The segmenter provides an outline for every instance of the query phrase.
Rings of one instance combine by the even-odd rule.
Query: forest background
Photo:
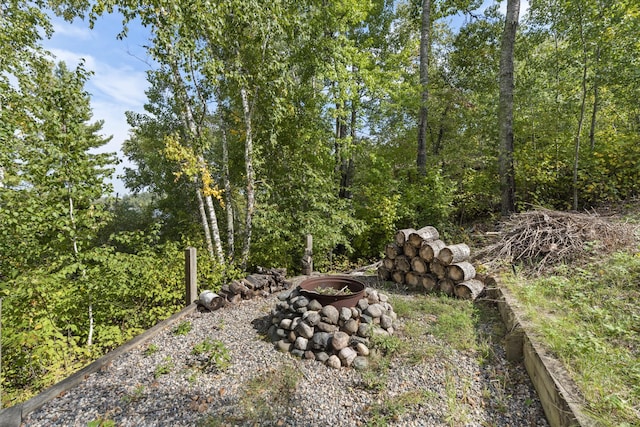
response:
[[[189,245],[199,249],[199,283],[213,289],[257,266],[286,267],[292,275],[299,270],[306,234],[313,234],[315,268],[324,272],[378,259],[396,229],[434,225],[451,237],[476,220],[490,221],[501,216],[499,69],[505,21],[498,3],[480,12],[481,0],[394,1],[262,0],[183,1],[151,0],[11,0],[0,4],[0,190],[1,406],[20,402],[178,310],[183,303],[183,249]],[[640,41],[640,5],[634,0],[538,0],[520,19],[515,46],[515,77],[513,111],[515,206],[519,211],[534,206],[580,210],[637,196],[640,179]],[[81,63],[75,70],[54,62],[42,48],[42,38],[51,36],[50,12],[70,20],[81,16],[93,23],[115,10],[124,16],[122,38],[127,36],[127,23],[135,19],[151,30],[146,50],[156,65],[149,73],[146,112],[126,115],[132,131],[122,150],[132,165],[123,178],[132,195],[113,199],[108,181],[116,161],[113,154],[94,154],[109,140],[100,136],[101,122],[92,122],[90,95],[84,90],[89,74]],[[446,18],[457,13],[466,17],[460,28],[452,28]],[[421,161],[419,136],[422,123],[425,143]]]

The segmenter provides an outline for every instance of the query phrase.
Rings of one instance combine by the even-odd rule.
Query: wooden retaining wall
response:
[[[571,427],[575,426],[590,427],[598,425],[586,416],[582,410],[584,403],[576,385],[564,368],[557,360],[549,356],[547,352],[527,330],[532,330],[519,312],[517,302],[507,289],[499,288],[489,289],[489,298],[496,301],[503,321],[508,331],[505,341],[506,358],[511,361],[522,361],[529,375],[536,390],[549,424],[553,427]]]
[[[193,312],[194,312],[197,306],[196,304],[191,304],[179,312],[164,320],[117,348],[91,363],[79,371],[46,389],[32,398],[24,402],[2,410],[0,412],[0,427],[19,427],[28,414],[37,409],[63,392],[67,391],[81,382],[91,374],[98,371],[119,356],[135,348],[140,346],[148,341],[160,332],[171,327]]]

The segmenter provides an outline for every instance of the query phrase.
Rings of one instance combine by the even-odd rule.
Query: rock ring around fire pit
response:
[[[350,277],[342,276],[322,276],[304,280],[300,285],[300,293],[308,298],[317,300],[322,306],[331,305],[337,308],[348,307],[354,307],[364,295],[365,285],[361,282]]]

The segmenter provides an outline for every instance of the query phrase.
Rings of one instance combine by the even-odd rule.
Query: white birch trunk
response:
[[[252,120],[252,115],[247,92],[245,88],[241,87],[240,91],[245,121],[246,134],[245,147],[245,157],[247,181],[247,185],[246,189],[247,197],[245,241],[242,253],[241,264],[242,268],[244,269],[248,260],[251,242],[252,226],[252,219],[255,207],[254,181],[253,160]]]
[[[208,253],[211,259],[215,258],[214,257],[214,253],[212,241],[205,207],[204,202],[199,186],[194,182],[199,211],[200,215],[206,243]]]
[[[174,86],[174,89],[182,104],[183,108],[180,109],[180,114],[183,124],[188,130],[189,140],[199,138],[200,132],[200,128],[195,119],[188,96],[186,86],[179,71],[172,43],[168,43],[167,48]],[[207,214],[200,188],[196,185],[196,191],[203,229],[208,250],[210,257],[213,259],[216,253],[221,264],[224,264],[224,255],[220,256],[222,252],[218,225],[212,201],[209,195],[205,197],[209,211],[209,216]],[[158,18],[156,21],[158,28],[162,28],[162,24]],[[216,247],[216,252],[214,255],[212,236]],[[204,162],[201,155],[198,160]]]
[[[234,227],[233,197],[231,193],[231,185],[229,175],[229,164],[228,143],[226,135],[226,130],[222,126],[222,138],[223,160],[223,177],[225,192],[225,199],[227,218],[227,233],[228,255],[229,259],[233,258],[235,251],[235,241],[234,236],[235,232]]]
[[[209,215],[209,223],[211,227],[212,235],[215,246],[215,250],[219,263],[223,265],[225,262],[220,236],[216,215],[211,195],[206,195],[205,200]]]
[[[69,213],[71,224],[72,229],[74,233],[72,236],[72,244],[74,256],[78,259],[79,252],[77,242],[77,238],[75,234],[76,230],[76,224],[74,214],[74,206],[72,197],[69,194]],[[87,347],[91,347],[92,345],[94,330],[94,322],[92,304],[92,298],[90,290],[88,293],[89,302],[88,309],[88,313],[89,327],[87,341]],[[81,268],[81,278],[84,280],[86,277],[86,272],[83,265]],[[68,189],[69,193],[72,190]]]

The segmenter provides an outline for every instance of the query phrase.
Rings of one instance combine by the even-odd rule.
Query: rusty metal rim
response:
[[[362,282],[350,276],[328,275],[310,278],[305,280],[300,284],[301,293],[311,299],[316,299],[322,306],[331,305],[337,308],[348,307],[352,307],[356,305],[359,300],[363,297],[365,286]],[[331,288],[339,290],[346,286],[353,293],[346,295],[332,295],[322,294],[314,291],[314,289],[321,288]]]

